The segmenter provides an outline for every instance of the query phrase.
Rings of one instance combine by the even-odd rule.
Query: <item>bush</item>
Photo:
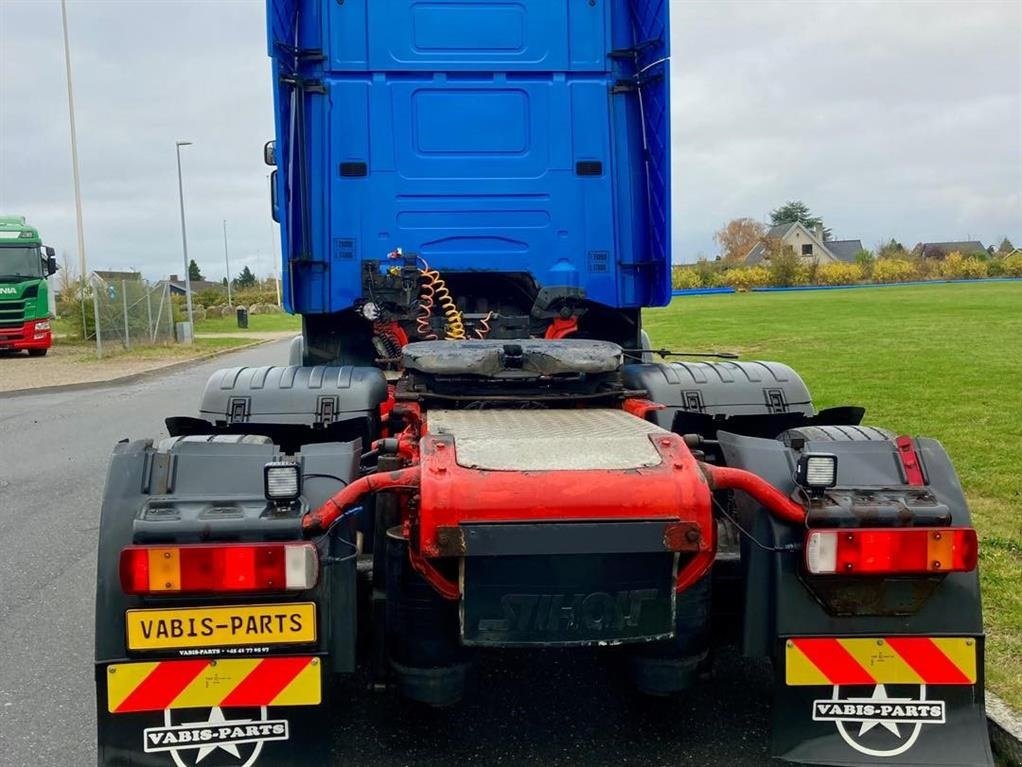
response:
[[[855,284],[863,279],[863,268],[858,264],[839,262],[819,265],[816,284],[825,285],[840,285]]]
[[[926,280],[941,279],[940,268],[942,263],[939,259],[923,258],[918,258],[910,261],[915,270],[915,279]]]
[[[798,284],[800,278],[805,279],[805,273],[800,274],[800,260],[790,248],[778,248],[778,252],[771,255],[768,266],[771,286],[786,287]]]
[[[874,282],[887,283],[910,281],[916,278],[917,273],[913,264],[907,260],[894,258],[884,258],[877,261],[874,266],[873,277]]]
[[[751,266],[749,267],[736,267],[725,271],[719,275],[719,282],[724,286],[731,287],[740,291],[747,291],[753,288],[770,286],[770,273],[768,269],[762,266]]]
[[[281,308],[274,303],[256,303],[249,305],[248,310],[250,315],[276,314],[282,312]]]
[[[859,267],[862,274],[862,278],[868,280],[872,279],[873,268],[875,264],[876,259],[872,251],[866,249],[862,249],[855,255],[855,264]]]
[[[226,291],[212,290],[207,290],[193,294],[193,305],[200,305],[207,308],[214,306],[225,305],[227,301]]]
[[[80,288],[75,290],[73,294],[63,293],[57,307],[57,315],[66,322],[68,338],[79,340],[95,336],[95,329],[94,310],[91,297],[91,290],[88,290],[88,295],[85,301],[85,310],[83,315],[81,292]],[[86,327],[83,333],[83,318]]]
[[[274,286],[272,282],[268,284],[240,289],[232,291],[232,300],[236,306],[249,306],[253,304],[276,304],[277,300]]]
[[[988,276],[988,268],[985,262],[974,256],[964,256],[959,252],[953,252],[938,264],[938,273],[946,279],[978,279]]]
[[[724,270],[724,264],[720,261],[709,261],[705,259],[700,259],[696,262],[695,269],[700,278],[700,285],[707,287],[719,287],[723,285],[721,281],[721,276]]]
[[[1002,275],[1012,277],[1022,277],[1022,254],[1017,254],[1000,260]]]
[[[814,260],[807,261],[800,259],[799,268],[796,274],[796,285],[812,285],[819,284],[819,280],[818,276],[821,265],[818,261]]]
[[[672,288],[676,290],[691,289],[702,287],[702,281],[698,272],[695,268],[688,266],[674,266],[672,269]]]
[[[816,284],[818,268],[818,264],[814,261],[802,261],[800,260],[796,269],[794,284],[796,286],[806,286]]]
[[[173,311],[173,318],[174,322],[184,322],[188,320],[188,314],[186,297],[183,295],[173,295],[171,298],[171,304]],[[193,320],[197,322],[206,319],[208,315],[206,308],[198,303],[195,296],[193,294],[192,309]]]

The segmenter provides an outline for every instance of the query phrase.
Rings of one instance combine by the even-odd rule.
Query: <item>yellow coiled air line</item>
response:
[[[420,294],[420,307],[417,319],[417,329],[420,336],[429,340],[436,340],[437,336],[433,333],[429,322],[435,306],[439,306],[446,321],[445,335],[447,340],[465,340],[467,336],[462,315],[449,291],[445,281],[437,270],[431,269],[425,260],[421,260],[420,274],[424,281]]]

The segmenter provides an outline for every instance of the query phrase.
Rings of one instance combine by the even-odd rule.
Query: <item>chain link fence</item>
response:
[[[92,317],[86,317],[86,327],[92,331],[89,335],[95,338],[97,355],[102,358],[105,348],[116,346],[128,349],[136,347],[168,343],[175,341],[173,311],[169,285],[165,283],[154,285],[144,280],[105,280],[93,274],[89,284],[91,296],[84,309],[87,314],[91,309]]]

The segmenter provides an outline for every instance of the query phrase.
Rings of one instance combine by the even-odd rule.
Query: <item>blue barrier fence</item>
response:
[[[989,278],[962,280],[930,280],[888,283],[875,283],[840,285],[801,286],[781,287],[768,287],[752,288],[751,291],[764,293],[779,292],[838,290],[914,286],[926,285],[947,284],[986,283],[995,282],[1022,282],[1022,278],[1008,277],[1004,278]],[[701,288],[673,290],[672,297],[683,296],[724,294],[738,292],[732,287],[722,287],[718,288]]]

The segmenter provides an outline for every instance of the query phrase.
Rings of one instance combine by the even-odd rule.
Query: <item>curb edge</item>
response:
[[[986,694],[986,712],[991,743],[995,754],[1012,767],[1022,767],[1022,716],[1017,714],[998,696],[988,690]]]

